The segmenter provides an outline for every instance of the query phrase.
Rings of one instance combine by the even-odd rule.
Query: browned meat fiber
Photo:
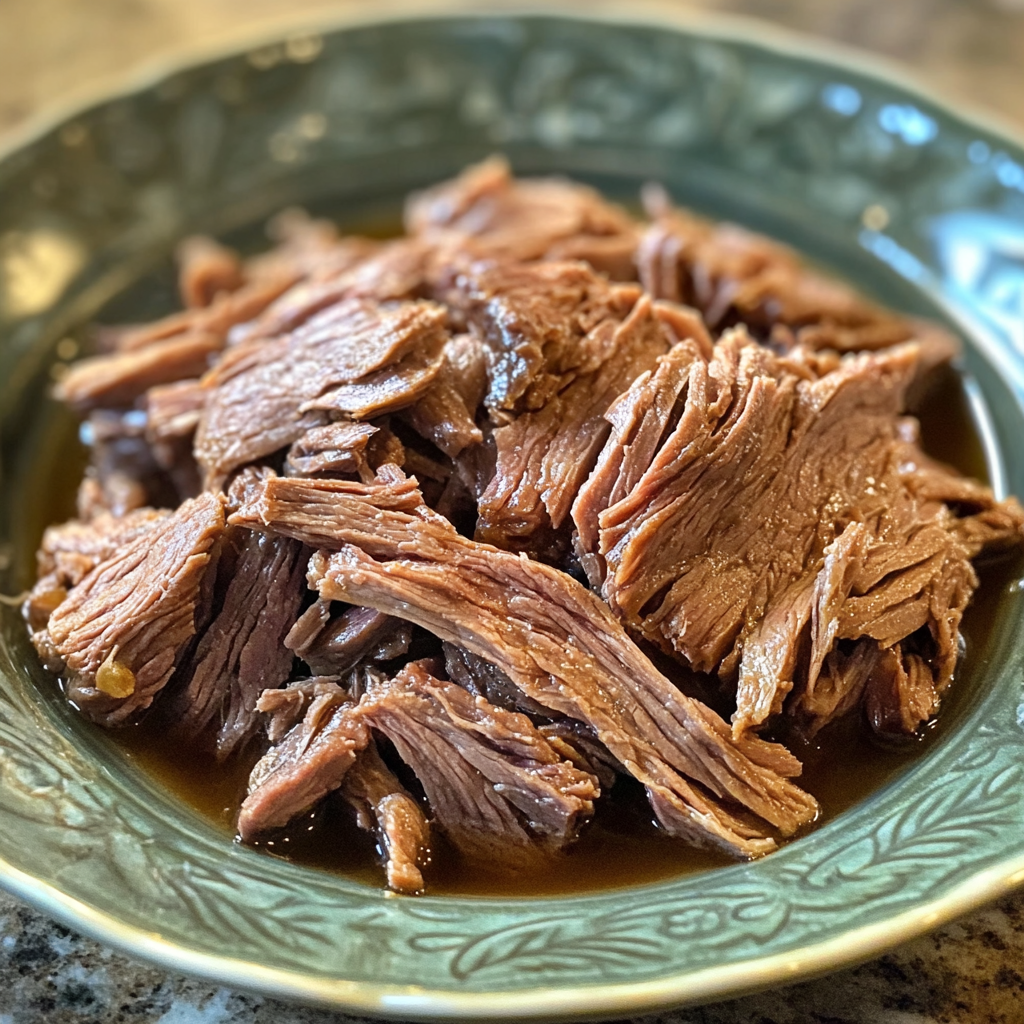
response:
[[[91,459],[78,493],[78,518],[46,530],[24,616],[41,657],[80,712],[104,727],[130,727],[149,715],[186,750],[255,765],[236,822],[241,840],[258,845],[307,825],[306,814],[345,815],[375,840],[384,884],[407,896],[429,891],[438,851],[521,875],[542,873],[572,849],[614,787],[646,793],[648,816],[681,842],[758,858],[813,825],[820,807],[798,783],[802,764],[776,737],[802,733],[827,746],[837,718],[881,733],[914,734],[934,719],[957,674],[961,619],[978,585],[975,559],[1024,546],[1024,509],[925,454],[908,399],[958,347],[942,328],[883,308],[804,263],[794,251],[736,225],[714,223],[676,206],[654,185],[642,194],[648,220],[638,219],[584,185],[559,178],[520,179],[496,156],[408,199],[403,237],[386,241],[340,235],[333,225],[290,210],[270,223],[271,251],[247,258],[211,238],[187,238],[179,247],[181,309],[154,323],[98,327],[98,349],[61,379],[55,394],[83,414]]]

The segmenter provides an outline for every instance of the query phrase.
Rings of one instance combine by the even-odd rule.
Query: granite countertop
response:
[[[646,1019],[680,1024],[1018,1024],[1024,1020],[1024,896],[1021,892],[864,965],[818,980],[714,1005]],[[336,14],[344,0],[0,0],[0,133],[14,127],[44,105],[86,85],[93,88],[152,58],[198,42],[216,42],[244,25],[257,30],[294,19]],[[0,894],[0,1024],[120,1024],[124,1022],[171,1024],[340,1024],[353,1018],[236,993],[135,962],[57,924],[13,898]],[[688,7],[753,15],[893,58],[911,67],[929,85],[994,112],[1024,133],[1024,0],[703,0]]]

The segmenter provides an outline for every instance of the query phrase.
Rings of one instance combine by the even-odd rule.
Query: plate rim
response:
[[[705,1003],[810,979],[864,961],[946,923],[1024,884],[1024,852],[976,872],[940,897],[881,921],[849,930],[812,946],[640,982],[471,992],[324,978],[188,949],[80,901],[0,858],[0,887],[69,926],[132,957],[235,988],[292,1001],[397,1019],[589,1019]],[[538,0],[497,1],[483,10],[472,0],[384,0],[372,16],[353,10],[332,16],[303,19],[281,17],[254,29],[231,30],[210,44],[182,46],[145,61],[130,73],[104,77],[62,96],[0,136],[0,164],[97,106],[149,90],[178,73],[295,38],[408,21],[487,20],[516,17],[669,28],[700,38],[744,44],[810,64],[832,67],[888,85],[1019,150],[1024,150],[1024,129],[1011,120],[929,85],[897,63],[852,47],[743,15],[680,9],[670,0],[638,0],[627,13],[613,0],[599,0],[586,12],[564,0],[553,6]]]

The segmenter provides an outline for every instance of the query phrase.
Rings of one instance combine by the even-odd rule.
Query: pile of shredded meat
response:
[[[405,236],[391,241],[339,236],[331,226],[291,212],[273,222],[277,248],[249,260],[209,239],[191,239],[179,250],[182,310],[153,324],[101,330],[102,353],[75,364],[56,389],[83,417],[92,460],[79,492],[79,518],[46,531],[25,615],[36,647],[83,715],[109,728],[158,714],[174,735],[224,758],[259,755],[237,822],[243,842],[272,836],[328,797],[349,804],[359,826],[375,834],[391,889],[421,893],[435,831],[467,855],[537,866],[575,840],[619,775],[638,780],[662,829],[686,842],[757,858],[816,820],[818,804],[798,783],[802,764],[770,735],[781,719],[806,736],[851,713],[877,732],[912,734],[935,716],[957,668],[961,617],[978,583],[974,560],[1024,543],[1024,510],[923,453],[906,396],[924,375],[957,352],[942,329],[877,307],[768,239],[676,209],[660,189],[645,192],[648,222],[637,221],[587,187],[560,179],[517,180],[494,158],[407,201]],[[731,702],[731,722],[686,689],[697,676]],[[670,679],[658,667],[670,659],[687,669]]]

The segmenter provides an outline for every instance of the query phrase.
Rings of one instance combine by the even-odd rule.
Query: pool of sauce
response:
[[[467,859],[434,831],[432,857],[424,873],[430,893],[511,897],[580,893],[654,882],[733,863],[725,854],[694,849],[668,835],[654,822],[641,785],[624,777],[598,801],[593,819],[585,824],[577,842],[563,852],[521,871]],[[805,766],[799,783],[819,800],[822,810],[816,826],[828,821],[899,776],[954,726],[981,671],[1000,600],[1022,569],[1019,559],[978,566],[981,583],[962,625],[967,651],[937,719],[919,735],[895,742],[876,739],[856,712],[824,729],[812,743],[791,735],[780,735]],[[222,765],[199,746],[191,750],[167,738],[165,727],[153,716],[139,725],[109,733],[122,755],[230,837],[235,834],[235,820],[250,770],[262,751],[253,750]],[[340,873],[379,888],[385,884],[380,855],[373,837],[356,826],[352,811],[336,796],[292,826],[260,845],[265,853],[317,869]],[[921,421],[923,448],[932,455],[979,479],[987,479],[986,459],[960,378],[952,368],[938,371],[912,410]],[[44,524],[63,521],[74,514],[74,495],[86,458],[75,436],[76,425],[67,410],[58,410],[37,450],[38,463],[52,467],[23,506],[37,541]],[[708,685],[659,652],[649,651],[658,668],[691,694],[719,704]],[[715,708],[727,718],[729,707]]]

